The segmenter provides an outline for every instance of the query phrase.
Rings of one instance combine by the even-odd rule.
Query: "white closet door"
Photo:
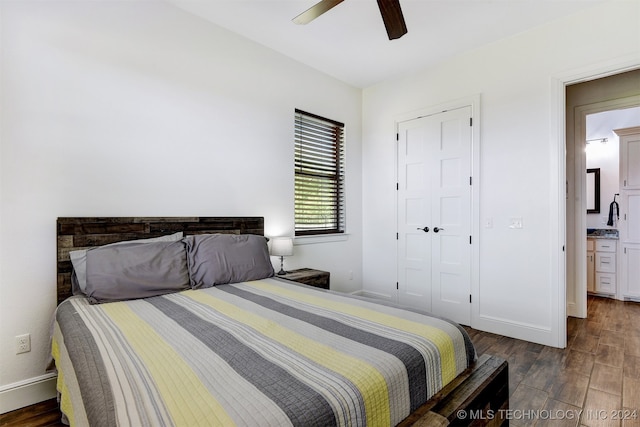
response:
[[[398,299],[402,303],[424,309],[464,324],[470,325],[471,249],[471,186],[469,181],[471,174],[471,107],[465,107],[401,123],[399,128],[398,149],[398,269]]]

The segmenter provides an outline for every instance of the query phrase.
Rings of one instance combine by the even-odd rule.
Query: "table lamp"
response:
[[[283,275],[288,273],[283,269],[283,259],[285,256],[289,256],[293,255],[293,239],[290,237],[275,237],[271,239],[270,252],[271,255],[280,257],[280,262],[281,266],[280,270],[276,275]]]

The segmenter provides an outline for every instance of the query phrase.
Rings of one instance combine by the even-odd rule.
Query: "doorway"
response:
[[[640,105],[640,70],[634,70],[602,78],[567,86],[565,110],[566,126],[566,210],[566,288],[567,316],[587,317],[587,240],[586,173],[587,166],[585,149],[587,137],[587,119],[589,115],[607,111],[627,109]],[[605,195],[601,203],[608,205],[613,195]]]

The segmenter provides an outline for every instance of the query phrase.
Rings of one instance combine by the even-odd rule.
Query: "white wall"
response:
[[[55,307],[55,220],[59,216],[207,216],[246,215],[265,216],[266,235],[293,235],[293,109],[299,108],[346,123],[348,240],[302,246],[287,263],[287,267],[306,266],[331,271],[333,289],[350,292],[361,288],[361,166],[361,90],[349,86],[176,8],[159,2],[1,2],[2,41],[0,79],[1,107],[0,242],[0,392],[44,374],[50,320]],[[31,333],[32,352],[15,356],[14,335]]]
[[[555,105],[553,83],[557,78],[600,63],[612,63],[634,57],[640,67],[640,3],[636,1],[612,1],[550,24],[483,47],[418,74],[365,89],[363,95],[363,242],[364,287],[367,291],[394,299],[396,276],[396,250],[394,121],[399,115],[481,93],[481,110],[480,171],[473,179],[480,187],[480,209],[477,220],[493,218],[493,228],[481,228],[477,241],[480,254],[477,312],[474,316],[474,327],[554,345],[561,342],[559,326],[563,312],[560,299],[565,285],[558,280],[557,270],[558,261],[549,254],[560,253],[557,233],[560,217],[557,206],[563,177],[559,176],[558,168],[565,160],[558,158],[559,144],[563,143],[552,123],[563,119],[552,115]],[[519,230],[508,229],[510,217],[523,217],[524,228]],[[617,31],[593,31],[594,28],[615,28]]]

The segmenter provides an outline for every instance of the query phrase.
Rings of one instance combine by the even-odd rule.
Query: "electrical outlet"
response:
[[[31,349],[30,334],[24,334],[15,337],[16,345],[16,354],[26,353],[31,351]]]

